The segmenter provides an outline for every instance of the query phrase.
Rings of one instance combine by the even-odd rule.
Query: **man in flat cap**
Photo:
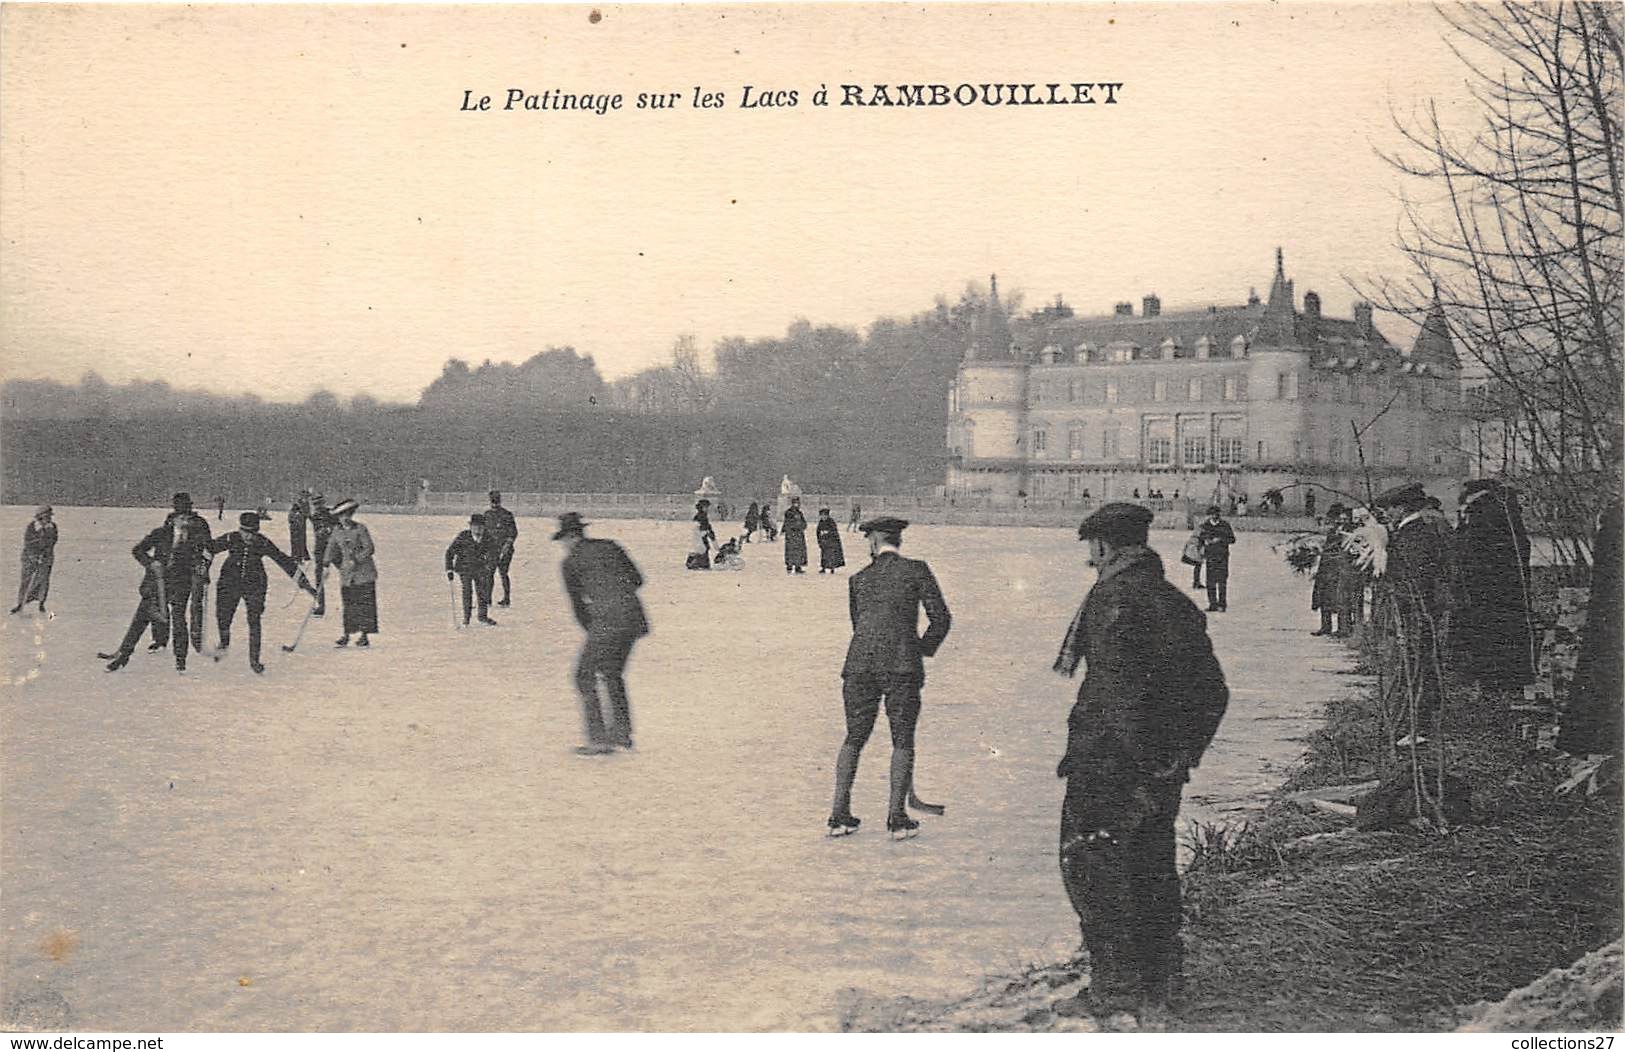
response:
[[[199,652],[203,649],[203,613],[211,556],[211,532],[205,520],[195,513],[189,493],[174,494],[172,502],[173,510],[161,525],[142,538],[131,550],[134,558],[145,567],[156,563],[162,580],[164,599],[169,611],[169,631],[177,671],[185,672],[189,645]]]
[[[1184,783],[1214,736],[1229,699],[1223,675],[1212,649],[1203,613],[1165,578],[1160,557],[1146,545],[1152,512],[1138,505],[1113,501],[1082,522],[1078,536],[1090,545],[1089,563],[1099,575],[1071,624],[1054,667],[1070,677],[1082,663],[1087,670],[1069,719],[1068,747],[1056,773],[1067,781],[1060,822],[1060,869],[1090,957],[1090,985],[1084,993],[1055,1005],[1060,1014],[1109,1016],[1164,1008],[1181,987],[1180,892],[1175,865],[1174,827]]]
[[[1376,603],[1389,599],[1395,616],[1390,620],[1401,644],[1400,653],[1403,663],[1398,683],[1409,704],[1399,718],[1398,746],[1408,747],[1424,744],[1441,700],[1440,670],[1446,659],[1443,642],[1454,603],[1450,583],[1452,556],[1448,542],[1431,520],[1427,494],[1420,483],[1410,483],[1385,490],[1372,502],[1383,511],[1388,524],[1387,563]]]
[[[239,601],[243,605],[249,632],[248,655],[250,669],[258,675],[265,671],[261,661],[262,617],[268,589],[268,579],[262,560],[269,558],[314,599],[316,591],[297,562],[261,533],[261,520],[256,512],[244,512],[239,517],[239,529],[213,538],[207,548],[212,554],[227,553],[219,573],[216,595],[216,617],[220,652],[230,648],[232,626]]]
[[[861,821],[851,814],[851,792],[861,754],[884,701],[893,745],[887,827],[895,838],[907,837],[918,829],[918,824],[905,809],[912,784],[915,734],[925,676],[923,658],[935,655],[950,630],[951,615],[936,579],[926,562],[901,556],[900,545],[907,520],[882,516],[859,525],[869,541],[872,562],[849,580],[849,611],[853,632],[842,670],[846,734],[837,756],[835,793],[828,825],[831,836],[855,832]],[[925,608],[927,631],[919,633],[919,608]]]
[[[497,550],[497,560],[494,566],[495,573],[500,575],[504,595],[496,604],[502,607],[510,606],[511,599],[510,569],[514,556],[518,532],[517,522],[512,512],[503,506],[501,492],[494,490],[488,492],[489,508],[484,512],[485,526]]]
[[[552,540],[563,543],[569,551],[562,564],[562,574],[576,620],[588,633],[575,670],[575,684],[581,703],[588,742],[576,750],[586,756],[612,753],[616,747],[632,749],[630,706],[624,679],[625,666],[634,643],[650,631],[644,610],[636,592],[643,582],[641,573],[619,545],[610,540],[585,538],[586,525],[577,512],[564,512]],[[611,711],[613,730],[607,727],[597,690],[598,679],[602,679]]]

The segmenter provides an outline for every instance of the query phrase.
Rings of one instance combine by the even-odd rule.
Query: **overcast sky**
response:
[[[411,401],[450,357],[519,361],[549,345],[573,345],[614,379],[665,358],[674,337],[777,336],[797,317],[861,327],[881,315],[905,316],[994,272],[1033,307],[1061,292],[1083,314],[1156,291],[1167,307],[1241,302],[1251,285],[1265,292],[1279,244],[1299,292],[1320,291],[1328,313],[1347,316],[1353,296],[1342,275],[1404,271],[1394,245],[1397,179],[1372,150],[1394,141],[1388,114],[1432,96],[1470,113],[1437,13],[1422,4],[1286,4],[605,8],[595,24],[587,8],[0,8],[0,326],[6,377],[152,379],[292,401],[318,388]],[[819,83],[987,82],[1123,81],[1118,105],[868,110],[809,104]],[[466,89],[501,103],[508,88],[625,94],[621,112],[458,112]],[[794,109],[739,109],[743,85],[799,91]],[[638,112],[642,92],[681,91],[679,109]],[[728,109],[695,110],[694,86],[728,93]]]

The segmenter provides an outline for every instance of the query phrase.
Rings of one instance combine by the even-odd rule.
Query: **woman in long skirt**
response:
[[[689,549],[685,565],[688,570],[707,570],[711,568],[710,553],[711,544],[715,541],[715,532],[708,519],[709,501],[703,499],[696,503],[696,513],[692,521]]]
[[[335,644],[340,647],[349,646],[351,634],[358,634],[357,647],[370,646],[369,635],[378,631],[376,591],[377,571],[374,559],[375,548],[369,531],[364,525],[354,521],[354,513],[360,504],[353,499],[346,499],[332,509],[337,521],[328,539],[325,561],[337,569],[340,575],[343,610],[343,635]]]
[[[54,559],[54,550],[58,537],[58,530],[52,519],[53,511],[50,506],[38,508],[34,518],[25,529],[21,558],[21,576],[16,605],[10,610],[14,615],[28,602],[37,602],[40,612],[44,613]]]

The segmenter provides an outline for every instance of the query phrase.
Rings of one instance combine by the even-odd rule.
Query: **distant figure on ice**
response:
[[[16,603],[10,612],[16,615],[28,602],[37,602],[39,611],[44,613],[54,561],[54,549],[58,540],[58,529],[53,520],[53,509],[47,505],[39,508],[25,529],[21,554],[20,580]]]
[[[168,614],[164,585],[164,570],[160,563],[155,560],[144,564],[142,579],[138,587],[138,606],[123,640],[115,652],[97,654],[100,659],[109,661],[105,671],[112,672],[117,671],[125,666],[141,636],[149,626],[153,627],[155,642],[148,650],[160,649],[169,641]]]
[[[1348,637],[1353,631],[1345,589],[1356,586],[1356,571],[1345,547],[1344,517],[1346,510],[1341,503],[1334,502],[1327,510],[1326,520],[1327,530],[1321,548],[1315,572],[1310,608],[1319,612],[1321,625],[1310,635]],[[1333,618],[1338,622],[1334,631]]]
[[[1442,644],[1444,623],[1452,608],[1449,579],[1450,550],[1447,542],[1426,517],[1427,497],[1420,483],[1411,483],[1387,490],[1374,500],[1389,522],[1382,592],[1391,597],[1397,623],[1392,626],[1402,644],[1400,655],[1404,662],[1396,681],[1402,683],[1402,697],[1416,699],[1409,712],[1400,714],[1399,725],[1407,730],[1395,744],[1406,748],[1427,742],[1425,734],[1438,712],[1442,694],[1439,671],[1446,659]]]
[[[887,827],[895,839],[912,835],[920,824],[908,815],[906,805],[912,785],[915,733],[921,707],[921,690],[925,680],[923,658],[935,655],[950,630],[951,614],[935,577],[926,562],[903,557],[899,551],[906,520],[882,516],[859,525],[868,538],[873,562],[849,579],[849,611],[853,632],[842,670],[846,734],[837,756],[834,799],[827,825],[832,837],[855,832],[861,820],[851,814],[851,792],[861,754],[884,700],[893,745]],[[918,631],[919,608],[924,608],[928,623],[923,636]]]
[[[147,534],[132,549],[132,556],[144,567],[155,562],[160,566],[163,578],[163,591],[168,610],[169,633],[177,671],[185,672],[189,645],[200,653],[203,649],[203,614],[211,555],[211,534],[205,520],[194,512],[190,495],[184,492],[173,495],[172,510],[161,526]]]
[[[800,508],[800,497],[790,497],[790,505],[785,511],[782,523],[782,530],[784,537],[784,560],[787,573],[802,574],[808,560],[805,532],[807,528],[807,522]]]
[[[312,554],[315,562],[315,577],[318,590],[317,603],[312,616],[324,617],[326,604],[325,569],[329,562],[327,552],[332,533],[337,523],[336,517],[326,505],[324,496],[319,493],[312,495],[309,515],[313,538]]]
[[[855,502],[851,505],[847,530],[849,532],[857,532],[861,521],[861,505]]]
[[[580,699],[588,741],[576,750],[583,755],[598,755],[633,747],[630,708],[623,674],[632,646],[650,630],[637,591],[643,583],[641,573],[619,545],[610,540],[585,538],[585,523],[575,511],[562,514],[554,538],[569,549],[561,567],[564,583],[576,620],[588,633],[575,670],[575,685]],[[606,725],[596,686],[602,678],[612,716],[613,733]]]
[[[766,541],[770,542],[776,539],[778,532],[773,520],[773,507],[770,502],[762,501],[759,517],[759,526]]]
[[[1454,555],[1460,579],[1462,603],[1451,632],[1455,642],[1456,670],[1465,679],[1496,691],[1522,686],[1534,681],[1537,641],[1529,600],[1530,546],[1515,491],[1492,480],[1472,480],[1461,489],[1461,523],[1454,533]]]
[[[1221,518],[1217,505],[1207,508],[1207,519],[1198,527],[1197,540],[1202,550],[1206,579],[1209,612],[1222,612],[1227,610],[1227,594],[1230,548],[1235,542],[1235,535],[1231,526]]]
[[[1201,611],[1164,577],[1160,557],[1145,545],[1153,513],[1138,505],[1113,501],[1083,521],[1078,536],[1090,544],[1089,562],[1099,575],[1069,627],[1053,668],[1069,678],[1082,665],[1086,673],[1069,718],[1067,747],[1056,774],[1067,781],[1060,819],[1060,870],[1090,957],[1090,983],[1086,990],[1053,1006],[1058,1015],[1104,1017],[1165,1009],[1182,986],[1181,907],[1174,832],[1183,786],[1213,737],[1227,706],[1228,692]]]
[[[493,490],[488,493],[489,506],[484,514],[486,528],[492,537],[498,553],[496,569],[500,576],[503,588],[503,597],[496,605],[506,607],[511,603],[510,568],[514,557],[518,530],[515,515],[503,506],[501,492]]]
[[[289,534],[289,554],[298,562],[305,562],[311,558],[307,541],[307,521],[309,517],[309,491],[304,490],[294,498],[287,515]]]
[[[211,553],[228,553],[219,571],[216,593],[216,618],[220,651],[226,651],[231,643],[231,630],[239,600],[244,605],[249,632],[248,660],[250,669],[257,674],[263,673],[264,666],[261,661],[262,617],[269,585],[262,559],[269,558],[314,599],[316,590],[294,559],[283,552],[261,533],[260,517],[251,511],[239,515],[239,529],[213,538],[208,546]]]
[[[226,502],[223,496],[217,495],[215,501],[217,508],[217,520],[223,520],[224,511]]]
[[[752,534],[759,528],[760,518],[760,508],[756,501],[752,501],[747,510],[744,520],[744,543],[751,543]]]
[[[478,619],[481,624],[492,626],[497,624],[489,615],[495,572],[500,561],[500,550],[493,535],[488,531],[486,515],[475,513],[470,518],[468,528],[459,532],[445,552],[445,570],[448,582],[460,577],[462,624],[469,625],[474,596],[478,598]]]
[[[819,520],[815,529],[815,537],[820,549],[820,573],[828,572],[832,574],[839,568],[845,565],[844,553],[839,526],[833,518],[829,508],[822,508],[819,512]]]
[[[370,646],[369,636],[378,632],[376,588],[377,572],[374,560],[375,546],[366,526],[355,521],[354,514],[360,503],[354,499],[345,499],[333,508],[336,523],[329,536],[326,551],[326,560],[338,570],[341,582],[343,633],[335,646],[348,647],[351,634],[358,634],[357,647]]]
[[[739,538],[734,538],[718,547],[712,565],[713,570],[739,571],[744,569],[744,562],[741,551],[741,543]]]
[[[702,499],[696,503],[690,534],[690,541],[685,565],[688,570],[705,570],[711,567],[709,555],[711,545],[715,540],[715,532],[708,519],[709,500]]]

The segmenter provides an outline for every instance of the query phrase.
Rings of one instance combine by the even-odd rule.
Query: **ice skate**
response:
[[[362,633],[357,640],[355,645],[359,648],[366,648],[370,646],[370,639],[366,633]]]
[[[263,674],[265,670],[265,666],[261,663],[257,662],[250,662],[249,666],[252,672],[256,674]]]
[[[483,616],[478,619],[481,624],[489,626],[496,626],[499,624],[495,620],[487,616]]]
[[[861,823],[860,819],[849,814],[844,815],[833,815],[827,820],[828,837],[838,837],[850,835],[857,831]]]
[[[114,672],[123,668],[127,663],[129,659],[129,654],[125,653],[118,653],[116,654],[99,654],[98,657],[106,659],[111,658],[106,667],[106,672]]]
[[[167,644],[163,643],[153,642],[148,645],[146,649],[148,653],[155,653],[164,649]]]
[[[574,751],[577,755],[586,756],[599,756],[612,754],[615,747],[607,743],[590,743],[574,747]]]
[[[344,648],[349,646],[350,641],[348,635],[346,635],[335,641],[335,646],[339,648]]]
[[[920,823],[906,814],[899,814],[888,817],[887,828],[894,842],[917,836]]]

